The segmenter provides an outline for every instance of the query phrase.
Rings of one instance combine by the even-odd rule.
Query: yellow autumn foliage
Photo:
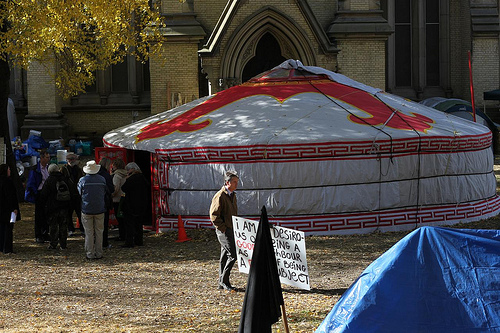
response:
[[[0,27],[7,27],[6,32],[0,33],[0,56],[7,57],[16,66],[27,68],[31,62],[36,61],[43,63],[55,60],[58,65],[54,80],[65,98],[84,91],[85,87],[93,83],[95,72],[122,61],[127,54],[133,54],[140,60],[145,61],[150,53],[158,49],[161,41],[160,37],[161,19],[158,8],[152,8],[148,0],[115,0],[111,1],[95,0],[9,0],[0,2]]]

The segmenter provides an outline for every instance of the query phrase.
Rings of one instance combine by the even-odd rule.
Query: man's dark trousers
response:
[[[221,246],[220,266],[219,273],[219,284],[224,284],[230,286],[229,278],[231,270],[235,263],[237,258],[236,255],[236,249],[233,231],[231,228],[227,228],[224,233],[216,229],[217,237]]]

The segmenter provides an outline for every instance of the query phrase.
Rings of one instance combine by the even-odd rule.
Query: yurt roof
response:
[[[172,159],[199,158],[207,160],[224,158],[226,152],[230,159],[288,158],[288,156],[307,155],[309,150],[312,157],[347,155],[362,153],[425,150],[481,149],[491,144],[491,135],[487,128],[446,114],[350,79],[343,75],[317,67],[301,65],[300,61],[288,60],[280,65],[242,84],[155,115],[109,132],[104,137],[104,143],[110,147],[121,147],[170,154]],[[310,145],[315,147],[312,153]]]

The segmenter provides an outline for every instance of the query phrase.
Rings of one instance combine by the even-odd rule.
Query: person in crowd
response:
[[[79,164],[79,156],[74,153],[67,153],[66,158],[67,164],[63,165],[61,169],[62,174],[69,179],[70,183],[71,191],[74,195],[71,200],[71,206],[68,211],[67,222],[68,232],[68,236],[72,236],[75,231],[75,227],[73,223],[73,212],[75,212],[77,217],[80,222],[79,229],[83,234],[84,230],[83,223],[81,223],[81,198],[77,190],[77,185],[79,181],[84,175],[83,171]]]
[[[219,264],[219,273],[218,288],[230,291],[235,289],[230,282],[230,272],[237,259],[235,242],[233,232],[233,227],[232,216],[237,215],[237,201],[235,191],[237,189],[239,178],[235,171],[226,171],[224,178],[224,184],[220,190],[215,194],[212,200],[209,212],[210,218],[216,230],[216,234],[221,247],[221,254]]]
[[[40,158],[35,169],[30,172],[25,191],[25,201],[30,202],[35,204],[35,239],[37,243],[43,243],[50,239],[48,232],[48,222],[45,213],[45,207],[41,204],[38,203],[39,199],[39,195],[45,181],[49,177],[48,169],[48,165],[50,161],[50,155],[44,148],[40,152]]]
[[[113,179],[114,190],[112,196],[113,206],[116,218],[118,222],[118,227],[119,235],[117,240],[121,241],[125,241],[125,226],[123,217],[118,217],[119,205],[123,192],[121,189],[122,185],[126,182],[127,172],[125,169],[125,164],[123,160],[119,158],[113,160],[111,168]]]
[[[45,182],[40,193],[40,200],[45,204],[45,213],[48,219],[49,223],[50,244],[48,248],[51,249],[58,249],[58,242],[61,249],[67,249],[67,238],[68,234],[67,221],[68,212],[71,207],[72,191],[69,178],[64,176],[57,164],[50,164],[48,168],[49,176]]]
[[[109,211],[112,207],[112,194],[114,191],[113,179],[110,173],[111,160],[107,157],[103,157],[99,162],[100,168],[98,174],[102,176],[106,180],[107,188],[108,186],[108,191],[106,195],[105,200],[106,209],[104,219],[103,245],[103,248],[110,248],[108,239],[109,223]]]
[[[13,253],[13,230],[15,221],[20,220],[20,211],[15,186],[10,177],[10,169],[7,164],[1,164],[0,167],[0,249],[4,254]],[[13,219],[13,213],[15,214]]]
[[[124,203],[123,207],[125,227],[125,244],[121,247],[126,247],[143,246],[143,225],[147,223],[146,219],[149,215],[150,205],[149,206],[150,191],[150,187],[148,182],[142,173],[139,167],[134,161],[126,165],[125,169],[127,172],[127,179],[121,188],[124,194]]]
[[[101,166],[93,160],[87,162],[83,169],[86,175],[79,180],[77,187],[79,193],[82,199],[82,220],[85,230],[85,248],[86,258],[90,260],[95,259],[101,259],[103,254],[103,249],[102,244],[103,240],[104,220],[104,214],[106,210],[105,203],[105,197],[108,191],[106,180],[101,176],[97,174]]]

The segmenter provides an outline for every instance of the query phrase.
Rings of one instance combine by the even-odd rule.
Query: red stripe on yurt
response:
[[[387,210],[378,212],[350,213],[307,216],[269,217],[271,223],[280,226],[306,232],[310,235],[333,234],[348,234],[372,232],[376,230],[387,231],[402,231],[426,225],[437,225],[476,221],[497,215],[500,210],[500,196],[468,203],[456,205],[447,205],[428,207],[420,207],[418,210],[414,207],[406,209]],[[182,216],[185,228],[193,229],[200,228],[212,228],[212,224],[208,216]],[[160,229],[167,231],[171,229],[176,229],[177,217],[163,217],[160,221]],[[257,216],[250,219],[258,220]]]
[[[297,144],[269,145],[256,145],[216,147],[212,146],[166,149],[157,149],[155,153],[166,156],[172,161],[192,162],[197,161],[228,161],[270,159],[293,159],[349,156],[379,154],[392,154],[414,152],[453,152],[478,150],[489,148],[492,142],[492,136],[489,132],[479,135],[473,135],[454,138],[446,137],[429,137],[419,138],[372,141],[331,142],[323,143]]]

